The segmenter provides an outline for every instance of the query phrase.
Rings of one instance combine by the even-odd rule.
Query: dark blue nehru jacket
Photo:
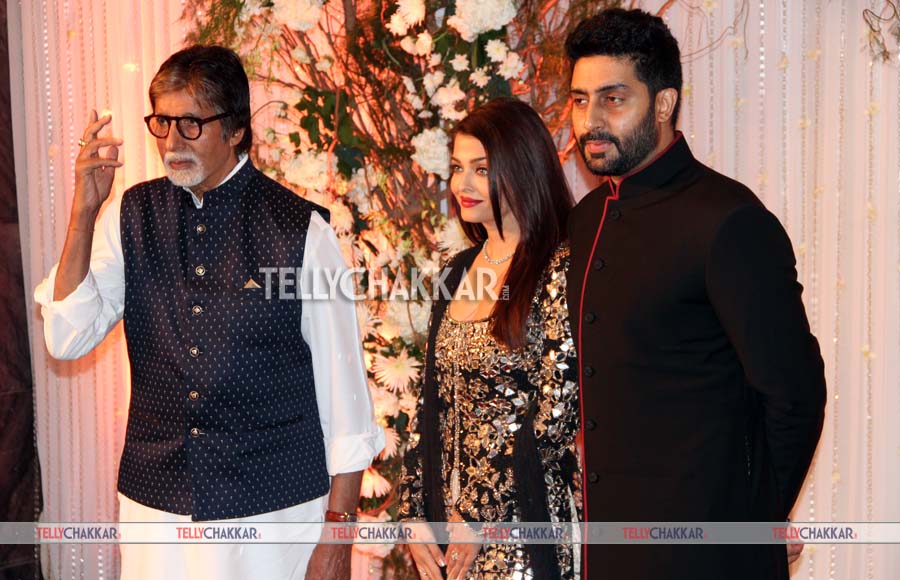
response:
[[[312,211],[318,211],[327,219],[327,212],[263,175],[248,161],[232,178],[204,195],[203,208],[196,208],[189,193],[164,178],[139,184],[124,193],[121,216],[126,291],[124,321],[131,372],[131,400],[125,444],[119,474],[119,492],[140,503],[169,513],[190,514],[194,520],[244,517],[289,507],[324,495],[329,487],[323,436],[318,415],[310,351],[301,334],[301,301],[265,298],[264,281],[260,267],[302,267],[306,235]]]

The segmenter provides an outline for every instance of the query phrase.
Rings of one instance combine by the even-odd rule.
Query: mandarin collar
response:
[[[207,208],[222,205],[232,205],[240,199],[241,194],[254,177],[257,171],[251,160],[248,158],[241,168],[234,174],[219,185],[207,191],[203,197],[203,208]],[[192,194],[185,188],[178,188],[182,190],[183,198],[192,207],[194,207],[193,198]]]
[[[677,131],[675,137],[668,147],[661,152],[648,164],[637,172],[628,174],[622,179],[617,187],[610,179],[604,185],[610,188],[612,195],[623,201],[638,198],[652,191],[656,191],[673,180],[680,173],[695,162],[694,158],[681,131]]]

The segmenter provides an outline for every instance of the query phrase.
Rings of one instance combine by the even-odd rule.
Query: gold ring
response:
[[[88,143],[88,142],[82,139],[79,139],[78,142],[79,146],[82,147],[86,146]]]

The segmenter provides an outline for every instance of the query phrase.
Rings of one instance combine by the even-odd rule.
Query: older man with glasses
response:
[[[205,520],[272,522],[354,521],[362,472],[384,445],[383,431],[374,423],[354,306],[347,298],[283,300],[269,295],[259,282],[298,284],[301,297],[305,279],[283,281],[269,272],[274,268],[335,274],[346,268],[326,210],[302,199],[258,171],[247,156],[251,143],[249,84],[238,56],[226,48],[196,45],[170,56],[155,76],[148,90],[153,113],[144,118],[165,166],[167,176],[135,185],[100,211],[110,193],[121,140],[97,135],[112,119],[91,114],[76,164],[75,196],[62,258],[36,290],[36,300],[41,304],[47,348],[54,357],[73,360],[90,352],[123,317],[131,371],[131,405],[118,478],[121,522],[186,522]],[[210,578],[349,578],[351,546],[298,544],[122,545],[122,580]],[[315,535],[297,537],[298,542],[316,542]]]

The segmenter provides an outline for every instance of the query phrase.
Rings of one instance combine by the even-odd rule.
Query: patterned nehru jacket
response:
[[[125,444],[119,474],[119,491],[135,501],[166,512],[189,515],[195,520],[244,517],[289,507],[323,495],[329,490],[323,435],[319,422],[310,352],[301,334],[301,299],[278,299],[278,276],[272,276],[272,298],[266,300],[264,267],[301,267],[311,212],[318,211],[328,220],[327,210],[301,199],[246,163],[232,178],[204,195],[203,208],[196,208],[189,193],[164,178],[139,184],[124,193],[121,216],[126,288],[124,323],[131,370],[132,392]],[[293,292],[299,294],[292,278]]]

